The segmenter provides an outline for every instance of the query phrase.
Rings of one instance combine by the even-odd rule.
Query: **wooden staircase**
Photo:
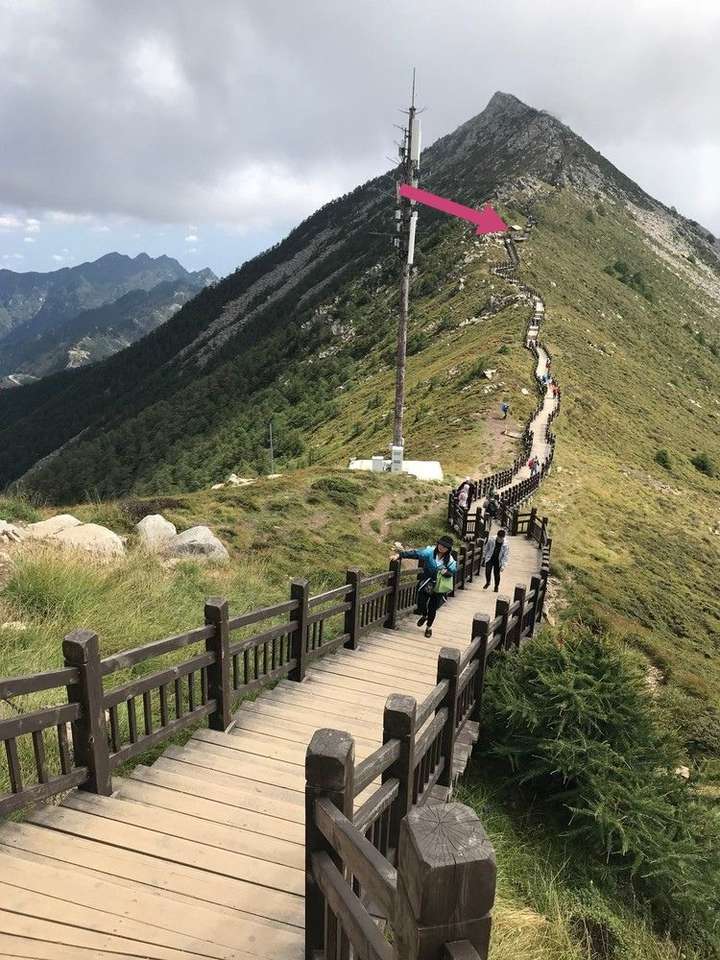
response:
[[[492,615],[496,595],[474,579],[440,610],[430,639],[408,617],[396,629],[375,628],[363,636],[358,650],[340,650],[312,663],[302,684],[285,680],[242,703],[228,732],[198,729],[186,744],[169,746],[151,765],[136,766],[124,779],[115,778],[110,798],[74,790],[59,805],[36,809],[21,822],[9,822],[0,828],[0,956],[45,960],[139,957],[174,960],[201,956],[234,960],[262,957],[299,960],[304,956],[305,754],[309,740],[318,727],[342,729],[354,736],[357,761],[377,750],[383,740],[383,709],[389,694],[407,693],[420,702],[435,688],[439,651],[444,647],[467,648],[474,615],[482,610]],[[534,542],[520,536],[511,539],[511,559],[504,584],[526,583],[540,570],[540,553]],[[457,739],[453,761],[454,779],[464,773],[478,728],[468,720]],[[430,802],[446,801],[449,789],[435,786]],[[358,808],[378,785],[374,781],[354,800]]]

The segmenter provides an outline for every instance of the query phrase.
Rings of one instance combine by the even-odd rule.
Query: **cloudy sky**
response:
[[[719,0],[613,0],[591,5],[571,0],[206,0],[0,0],[0,268],[47,270],[93,258],[109,251],[174,255],[190,269],[208,265],[221,275],[279,238],[322,203],[389,167],[399,107],[406,105],[411,65],[417,65],[419,101],[424,108],[424,142],[429,143],[480,111],[498,88],[560,117],[654,195],[720,234],[720,4]]]

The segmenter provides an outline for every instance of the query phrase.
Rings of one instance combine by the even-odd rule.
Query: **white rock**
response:
[[[524,395],[529,395],[529,390],[525,388],[522,388],[520,392]]]
[[[57,542],[68,547],[80,549],[105,557],[122,556],[125,551],[122,539],[114,532],[100,525],[91,523],[72,526],[61,530],[51,538],[53,542]]]
[[[213,485],[212,484],[211,490],[217,490],[222,489],[226,486],[225,485],[224,483],[217,483]]]
[[[152,551],[160,549],[177,535],[177,527],[159,514],[145,516],[135,527],[139,540],[145,548]]]
[[[25,535],[22,529],[4,520],[0,520],[0,541],[19,542],[23,539]]]
[[[33,539],[44,539],[54,536],[64,530],[81,525],[81,521],[71,515],[58,515],[46,520],[30,524],[27,528],[27,535]]]
[[[166,543],[165,552],[171,556],[178,557],[186,556],[205,557],[216,560],[228,560],[229,556],[227,549],[207,526],[196,526],[185,531]]]
[[[685,780],[690,780],[690,771],[689,767],[685,766],[680,766],[675,769],[675,774],[681,778]]]
[[[255,482],[253,479],[240,477],[237,474],[233,473],[229,475],[226,481],[226,484],[232,486],[245,486],[251,484]]]

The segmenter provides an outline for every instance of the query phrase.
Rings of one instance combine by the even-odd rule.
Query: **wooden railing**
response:
[[[16,714],[0,721],[0,784],[8,785],[0,794],[0,817],[75,787],[106,795],[112,792],[112,771],[178,733],[206,722],[211,729],[224,730],[231,724],[234,703],[254,691],[285,677],[301,682],[309,663],[341,646],[355,648],[363,633],[382,623],[389,627],[415,606],[417,569],[402,569],[400,562],[392,562],[388,571],[368,577],[355,568],[347,572],[346,584],[310,598],[306,579],[291,581],[290,600],[231,617],[226,600],[214,598],[206,601],[203,626],[101,659],[97,634],[77,630],[62,641],[64,669],[0,680],[0,698]],[[57,691],[54,705],[32,710],[33,698],[49,691]]]
[[[495,882],[494,853],[473,811],[461,805],[443,803],[453,782],[453,766],[459,741],[470,744],[477,738],[484,681],[489,660],[495,652],[516,648],[533,635],[542,613],[547,587],[549,544],[543,550],[543,568],[529,585],[517,584],[513,597],[497,597],[494,618],[482,613],[474,617],[469,646],[463,651],[444,647],[438,656],[437,684],[420,705],[412,697],[395,694],[387,699],[383,717],[383,745],[357,764],[355,760],[352,736],[336,729],[317,731],[306,754],[306,957],[316,960],[352,956],[391,960],[486,959]],[[465,582],[480,571],[480,554],[464,559]],[[459,848],[470,852],[457,857]],[[392,933],[392,946],[384,934]]]

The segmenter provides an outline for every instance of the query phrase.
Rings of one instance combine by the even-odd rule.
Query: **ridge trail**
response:
[[[60,805],[37,808],[21,822],[6,822],[0,829],[0,954],[32,960],[104,960],[145,957],[155,960],[188,960],[192,958],[304,960],[305,833],[305,751],[314,731],[321,726],[344,730],[355,738],[356,758],[361,761],[383,743],[383,709],[389,694],[404,693],[422,703],[436,685],[438,654],[447,645],[464,651],[470,644],[472,620],[478,612],[494,616],[497,594],[484,590],[476,572],[442,610],[428,639],[408,616],[397,629],[375,628],[364,633],[358,650],[343,649],[314,661],[301,684],[286,679],[241,704],[227,732],[199,729],[184,746],[169,746],[151,766],[137,766],[121,780],[110,798],[73,790]],[[503,594],[525,585],[541,571],[541,551],[525,533],[509,537],[511,558],[503,575]],[[532,453],[548,466],[553,452],[546,429],[559,403],[548,387],[532,423]],[[461,732],[452,763],[456,778],[464,770],[475,736]],[[544,308],[538,296],[525,345],[535,344]],[[548,353],[538,344],[536,377],[545,372]],[[530,475],[526,466],[520,466],[505,490]],[[355,798],[355,811],[378,786],[373,783]],[[431,795],[439,802],[448,795],[436,787]]]

